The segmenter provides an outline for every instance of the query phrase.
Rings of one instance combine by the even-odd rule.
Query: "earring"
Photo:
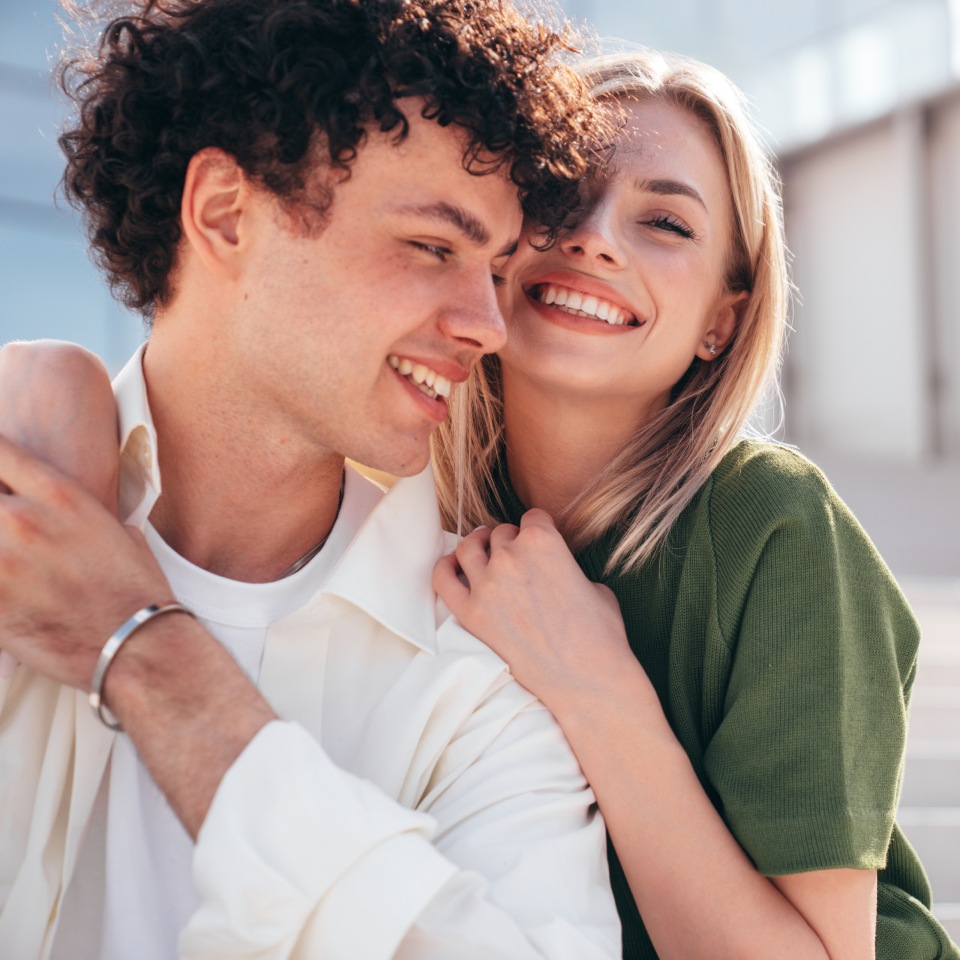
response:
[[[717,351],[716,344],[704,341],[704,344],[707,348],[712,357],[716,355],[716,349]]]

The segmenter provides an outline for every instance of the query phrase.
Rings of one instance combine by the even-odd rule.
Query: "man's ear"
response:
[[[720,356],[734,335],[741,316],[749,299],[749,293],[745,291],[729,292],[723,294],[710,323],[706,329],[696,353],[699,358],[710,362]]]
[[[250,194],[249,182],[235,159],[224,151],[214,148],[205,148],[192,157],[187,168],[181,204],[181,221],[184,236],[195,253],[210,271],[222,277],[234,278],[238,267],[241,216]]]

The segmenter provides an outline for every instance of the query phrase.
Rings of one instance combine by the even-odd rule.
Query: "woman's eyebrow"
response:
[[[650,179],[636,178],[634,182],[634,188],[639,192],[648,192],[663,196],[680,195],[688,197],[698,202],[706,209],[706,205],[699,192],[687,183],[669,178],[660,178]]]

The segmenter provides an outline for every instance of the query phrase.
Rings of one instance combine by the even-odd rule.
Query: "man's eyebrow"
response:
[[[443,201],[433,203],[419,204],[402,204],[391,208],[396,213],[423,217],[451,225],[458,229],[469,241],[478,246],[483,246],[490,242],[490,233],[483,223],[462,207]]]
[[[640,192],[649,192],[663,196],[680,195],[688,197],[700,203],[706,210],[706,205],[700,194],[691,186],[681,181],[668,178],[646,179],[636,178],[634,182],[634,188]]]

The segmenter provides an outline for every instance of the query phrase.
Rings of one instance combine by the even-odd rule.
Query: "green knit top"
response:
[[[654,685],[672,729],[684,747],[707,794],[759,870],[768,876],[840,867],[879,870],[877,960],[960,960],[960,952],[930,912],[931,891],[921,863],[894,821],[903,766],[908,700],[916,669],[919,632],[910,608],[868,537],[816,467],[790,448],[747,439],[735,445],[680,517],[658,557],[630,573],[607,575],[603,570],[619,535],[611,532],[583,550],[577,558],[588,578],[608,585],[619,599],[632,649]],[[621,918],[625,960],[656,957],[613,847],[609,851],[611,876]],[[524,508],[510,486],[504,465],[497,487],[509,522],[518,522]]]

